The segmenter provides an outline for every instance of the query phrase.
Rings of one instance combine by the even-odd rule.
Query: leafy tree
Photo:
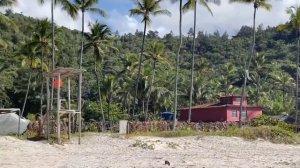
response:
[[[241,3],[252,4],[253,2],[254,7],[253,24],[253,43],[252,47],[251,54],[248,61],[245,65],[244,80],[242,92],[242,96],[240,104],[240,113],[239,122],[240,120],[241,121],[241,114],[243,110],[242,104],[243,101],[246,97],[246,91],[247,79],[249,76],[249,70],[251,63],[251,61],[255,51],[256,41],[255,42],[256,38],[255,36],[256,34],[256,13],[258,8],[262,8],[267,10],[271,10],[272,6],[272,5],[268,3],[268,0],[230,0],[231,3],[236,3],[234,2]],[[240,123],[240,127],[241,126],[241,122]]]
[[[84,26],[85,12],[92,12],[100,15],[101,16],[106,16],[106,14],[104,10],[99,8],[93,7],[94,6],[99,3],[99,0],[75,0],[75,6],[79,9],[80,9],[82,16],[82,26],[81,35],[82,33],[81,42],[81,47],[79,63],[79,67],[81,70],[82,62],[83,53],[84,39]]]
[[[89,33],[85,34],[85,35],[87,39],[88,43],[84,45],[84,50],[87,50],[91,48],[93,49],[94,61],[94,73],[96,77],[97,82],[98,94],[98,99],[101,115],[102,113],[102,118],[103,124],[105,121],[104,114],[102,105],[101,90],[100,80],[99,74],[101,74],[102,68],[102,62],[105,56],[107,55],[105,49],[108,48],[116,49],[110,45],[111,43],[110,39],[111,35],[111,30],[105,25],[104,25],[97,22],[94,24],[90,24],[90,29],[91,33]],[[97,70],[101,69],[100,70],[100,71]]]
[[[147,25],[150,25],[151,21],[151,20],[150,16],[152,15],[156,16],[157,15],[163,15],[161,14],[167,15],[171,15],[171,14],[168,10],[162,9],[161,10],[160,3],[163,0],[135,0],[136,8],[130,10],[130,16],[134,16],[135,15],[140,16],[142,17],[142,21],[144,24],[143,39],[141,48],[141,52],[139,60],[139,68],[136,81],[136,87],[135,85],[136,91],[135,90],[134,102],[133,113],[134,115],[135,107],[135,100],[137,96],[138,88],[141,72],[142,63],[144,50],[145,38],[147,29]]]
[[[190,123],[191,117],[191,108],[193,99],[193,95],[192,97],[194,91],[193,89],[194,77],[194,73],[195,55],[195,51],[196,33],[196,29],[197,11],[197,2],[199,2],[199,4],[203,6],[212,14],[212,12],[207,3],[208,3],[208,0],[188,0],[186,4],[183,6],[183,10],[186,11],[190,9],[193,9],[194,13],[194,24],[193,31],[194,29],[193,35],[193,39],[192,56],[191,74],[191,79],[189,103],[189,115],[188,120]],[[215,1],[215,3],[220,3],[220,1]]]
[[[155,41],[153,41],[151,42],[146,54],[146,57],[149,57],[152,61],[152,75],[147,98],[146,107],[146,119],[147,117],[148,111],[150,98],[152,90],[152,87],[154,83],[155,79],[156,67],[159,62],[167,64],[168,63],[165,57],[166,57],[165,45],[162,43]]]
[[[292,6],[287,9],[287,14],[291,15],[290,16],[290,22],[284,25],[279,25],[278,28],[280,30],[296,30],[297,32],[298,39],[297,40],[297,48],[298,52],[297,56],[296,71],[297,71],[296,76],[296,106],[295,104],[296,110],[296,114],[295,123],[297,123],[298,117],[298,109],[299,103],[298,105],[299,89],[299,66],[300,48],[300,7]]]

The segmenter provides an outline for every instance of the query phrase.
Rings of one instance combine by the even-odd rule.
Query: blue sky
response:
[[[200,7],[198,8],[197,31],[201,31],[209,33],[212,33],[218,30],[221,33],[226,32],[230,35],[235,35],[239,30],[241,26],[245,25],[252,26],[253,5],[235,4],[230,4],[228,0],[222,0],[221,6],[210,4],[210,7],[214,14],[212,17],[207,11]],[[94,22],[96,19],[107,24],[114,31],[118,30],[121,34],[126,33],[133,33],[137,30],[142,30],[143,26],[140,22],[140,18],[130,17],[128,11],[135,6],[132,0],[100,0],[100,2],[97,6],[101,7],[108,13],[109,17],[105,18],[96,17],[90,14],[86,14],[85,30],[88,30],[88,26],[89,22]],[[288,6],[300,4],[299,0],[268,0],[273,6],[272,11],[268,12],[260,8],[257,13],[257,25],[262,24],[265,26],[275,26],[282,23],[285,23],[289,18],[285,11]],[[161,3],[161,7],[172,12],[172,17],[160,16],[151,19],[154,20],[148,29],[157,30],[160,34],[162,36],[172,30],[174,34],[178,34],[178,22],[179,18],[178,3],[171,4],[170,0],[166,0]],[[51,17],[50,8],[50,0],[46,0],[46,3],[42,6],[38,5],[37,0],[19,0],[17,6],[13,8],[14,11],[29,16],[40,18]],[[58,5],[55,10],[55,20],[56,24],[72,29],[76,29],[80,30],[81,26],[81,20],[80,15],[76,20],[72,20]],[[189,29],[193,26],[193,12],[187,12],[183,17],[183,32],[187,33]]]

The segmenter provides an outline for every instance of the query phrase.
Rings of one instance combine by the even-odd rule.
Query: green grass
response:
[[[203,132],[192,130],[185,130],[167,131],[157,132],[159,131],[149,132],[138,132],[127,135],[126,137],[131,138],[129,137],[144,136],[164,137],[166,138],[179,137],[196,136],[200,137],[209,136],[217,136],[234,137],[238,137],[242,138],[246,140],[252,140],[263,139],[269,141],[273,143],[298,144],[300,144],[300,135],[277,126],[260,126],[258,127],[245,127],[241,128],[235,127],[228,128],[228,129],[223,131]]]
[[[137,132],[130,134],[126,135],[126,137],[144,136],[148,136],[161,137],[169,138],[176,137],[181,137],[192,136],[196,136],[200,134],[201,134],[201,132],[193,130],[177,130],[175,131],[161,131],[145,132]]]
[[[224,131],[219,131],[207,133],[209,135],[221,136],[234,137],[239,137],[243,138],[247,140],[255,140],[259,138],[275,143],[297,144],[300,144],[300,138],[299,134],[294,133],[294,132],[283,129],[277,126],[262,126],[258,127],[244,127],[242,128],[232,127]]]

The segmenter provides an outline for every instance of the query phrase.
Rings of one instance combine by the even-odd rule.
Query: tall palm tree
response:
[[[241,100],[240,105],[239,125],[241,128],[241,114],[243,110],[243,102],[246,97],[247,78],[249,77],[249,71],[252,59],[253,56],[255,52],[256,40],[256,13],[258,8],[262,8],[268,10],[268,11],[271,10],[272,6],[269,2],[268,4],[268,0],[230,0],[231,3],[235,3],[235,2],[239,3],[252,4],[254,5],[253,24],[253,42],[251,52],[251,54],[248,60],[245,65],[244,78]]]
[[[79,66],[80,70],[82,67],[82,60],[83,54],[84,36],[84,26],[85,16],[85,12],[91,12],[99,14],[101,16],[106,16],[106,14],[104,10],[99,8],[93,7],[100,1],[98,0],[75,0],[75,4],[77,8],[81,11],[82,16],[82,20],[81,43],[80,57]]]
[[[189,98],[189,109],[188,122],[190,122],[191,118],[191,111],[193,95],[194,89],[193,90],[194,76],[194,71],[195,53],[195,45],[196,33],[196,29],[197,11],[197,2],[199,2],[199,4],[203,6],[213,15],[212,11],[211,10],[208,5],[208,0],[188,0],[186,4],[183,6],[183,10],[184,12],[190,9],[193,9],[194,13],[194,17],[193,38],[192,58],[191,73],[190,93]]]
[[[149,57],[152,61],[152,76],[151,81],[149,86],[149,90],[146,103],[146,117],[147,119],[147,115],[149,106],[149,102],[152,90],[152,88],[155,78],[156,67],[159,62],[166,63],[168,63],[165,57],[166,57],[165,45],[163,43],[155,41],[152,41],[150,44],[150,45],[146,54],[145,53],[146,57]]]
[[[41,64],[41,82],[40,101],[40,113],[42,116],[43,97],[44,80],[42,79],[44,75],[44,71],[48,72],[48,68],[44,63],[45,58],[44,56],[50,53],[51,49],[51,41],[50,41],[52,34],[50,31],[51,25],[46,18],[43,20],[39,21],[36,28],[32,38],[32,42],[29,44],[35,47],[40,56]]]
[[[97,22],[94,24],[90,24],[90,29],[91,33],[89,33],[85,34],[85,35],[87,39],[88,43],[84,45],[84,51],[91,48],[93,49],[94,57],[94,71],[97,82],[98,92],[98,101],[100,109],[100,111],[102,115],[102,122],[105,123],[105,119],[103,110],[101,93],[100,74],[101,76],[102,62],[103,60],[106,55],[106,53],[105,49],[109,48],[115,50],[117,50],[115,48],[111,46],[111,39],[110,41],[111,34],[111,30],[107,27],[109,26],[101,24]],[[100,71],[97,70],[100,69]]]
[[[77,16],[78,11],[75,5],[74,6],[70,0],[51,0],[51,14],[52,32],[52,70],[56,69],[55,68],[55,33],[54,16],[54,9],[55,5],[59,4],[61,5],[63,10],[67,12],[71,17],[71,18],[75,19]],[[54,79],[52,79],[51,92],[51,98],[50,107],[51,111],[53,109],[54,87]],[[38,0],[41,4],[45,4],[43,3],[47,0]]]
[[[296,67],[297,65],[296,72],[296,106],[295,104],[296,112],[295,123],[297,123],[298,118],[298,114],[299,108],[298,110],[298,105],[299,99],[298,101],[299,91],[299,66],[300,48],[300,7],[298,6],[292,6],[288,8],[287,9],[286,13],[290,15],[290,20],[287,24],[279,25],[278,28],[280,30],[296,30],[297,32],[297,52],[298,52],[297,56],[297,60]]]
[[[173,126],[172,130],[175,131],[176,129],[177,114],[178,100],[178,82],[179,66],[179,62],[180,56],[182,45],[182,12],[183,0],[179,0],[179,41],[178,49],[176,54],[175,69],[176,69],[175,76],[174,96],[174,111],[173,122]],[[178,0],[171,0],[173,4],[174,3],[178,1]]]
[[[135,106],[135,101],[137,96],[138,88],[141,72],[142,63],[144,50],[144,46],[146,33],[147,29],[147,25],[150,25],[151,21],[151,20],[150,16],[153,15],[153,16],[162,15],[169,15],[170,17],[171,13],[168,10],[162,9],[161,10],[160,3],[163,0],[135,0],[136,8],[129,10],[130,14],[130,16],[136,16],[134,15],[140,16],[142,17],[142,21],[144,24],[143,38],[142,42],[141,51],[139,59],[139,65],[137,77],[135,85],[135,93],[134,100],[133,105],[134,103],[133,109],[133,113],[132,113],[134,116]]]

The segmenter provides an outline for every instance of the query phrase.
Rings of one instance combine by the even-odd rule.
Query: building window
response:
[[[241,102],[241,98],[235,98],[235,101],[240,103]]]
[[[241,118],[247,118],[247,111],[242,111],[241,116]]]
[[[237,111],[235,110],[236,111],[232,111],[232,117],[237,117]]]

